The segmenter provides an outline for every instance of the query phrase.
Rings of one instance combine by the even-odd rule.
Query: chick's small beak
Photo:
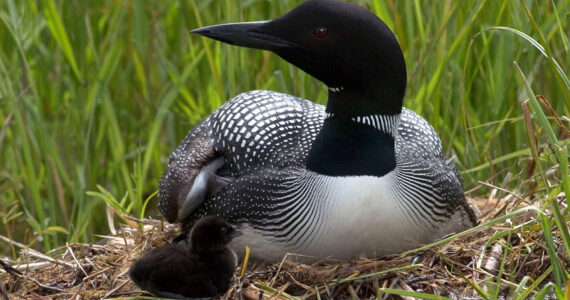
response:
[[[237,230],[235,231],[231,234],[232,239],[233,238],[235,238],[243,235],[243,232]]]

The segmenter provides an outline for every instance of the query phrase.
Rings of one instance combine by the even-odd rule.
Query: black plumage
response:
[[[178,299],[204,297],[212,297],[223,294],[227,289],[237,265],[237,256],[227,245],[233,238],[241,233],[235,229],[221,217],[207,216],[197,221],[190,234],[190,241],[184,241],[167,245],[153,249],[133,264],[129,271],[130,278],[142,289],[146,290],[158,296]]]

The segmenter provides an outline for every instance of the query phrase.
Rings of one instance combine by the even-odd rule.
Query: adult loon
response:
[[[328,86],[328,104],[324,107],[294,96],[268,91],[250,91],[232,98],[190,131],[170,157],[169,164],[160,182],[159,209],[168,221],[191,224],[200,217],[209,214],[220,215],[234,223],[245,234],[231,243],[237,250],[248,244],[255,258],[267,261],[280,260],[286,252],[321,257],[347,258],[359,255],[384,255],[411,248],[472,227],[477,221],[464,196],[460,173],[445,161],[440,140],[433,128],[420,116],[402,106],[407,77],[402,51],[392,32],[376,15],[358,5],[332,0],[308,0],[281,17],[269,21],[223,24],[197,29],[191,32],[230,44],[272,51]]]

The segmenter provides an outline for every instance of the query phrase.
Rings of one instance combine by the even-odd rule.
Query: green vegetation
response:
[[[326,87],[271,53],[233,47],[189,34],[190,29],[219,23],[271,19],[296,6],[300,0],[246,0],[120,1],[2,0],[0,4],[0,234],[45,252],[66,242],[86,242],[98,240],[94,235],[108,233],[106,204],[119,211],[139,217],[158,214],[154,209],[158,181],[167,163],[168,155],[193,125],[233,95],[253,89],[268,89],[292,94],[322,103],[326,102]],[[469,196],[479,198],[506,197],[523,206],[535,205],[534,231],[543,231],[554,284],[527,279],[515,290],[521,298],[535,289],[541,295],[553,289],[559,294],[568,278],[567,269],[570,247],[568,199],[560,193],[570,194],[568,163],[568,118],[570,107],[569,56],[570,4],[566,0],[515,1],[466,0],[462,1],[431,1],[361,0],[356,2],[375,12],[393,29],[403,48],[408,68],[408,86],[405,105],[424,116],[438,131],[447,154],[456,156]],[[512,227],[496,233],[492,240],[509,239],[518,232]],[[0,254],[15,257],[18,249],[0,241]],[[512,268],[509,264],[501,264],[497,281]],[[481,291],[482,298],[494,298],[494,291]],[[535,96],[542,95],[552,109],[539,102]],[[553,112],[561,118],[558,123]]]

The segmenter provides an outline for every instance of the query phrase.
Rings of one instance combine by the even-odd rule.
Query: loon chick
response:
[[[212,297],[223,294],[227,289],[237,265],[237,257],[234,251],[226,246],[235,237],[242,233],[237,231],[221,217],[208,216],[197,221],[190,233],[190,244],[183,242],[167,245],[153,249],[132,265],[129,271],[130,278],[140,287],[158,296],[180,299],[203,297]]]
[[[415,247],[474,226],[477,221],[463,194],[463,185],[458,171],[446,163],[439,137],[425,119],[402,106],[407,78],[403,53],[393,33],[376,15],[358,5],[332,0],[308,0],[281,17],[269,21],[223,24],[196,29],[191,32],[234,45],[269,50],[308,73],[328,86],[328,104],[324,107],[294,96],[268,91],[251,91],[232,98],[191,130],[170,157],[169,164],[160,182],[159,209],[168,221],[192,224],[199,217],[210,214],[220,215],[235,223],[244,234],[229,246],[251,246],[251,257],[274,262],[289,252],[321,257],[347,258],[359,255],[384,255]]]

